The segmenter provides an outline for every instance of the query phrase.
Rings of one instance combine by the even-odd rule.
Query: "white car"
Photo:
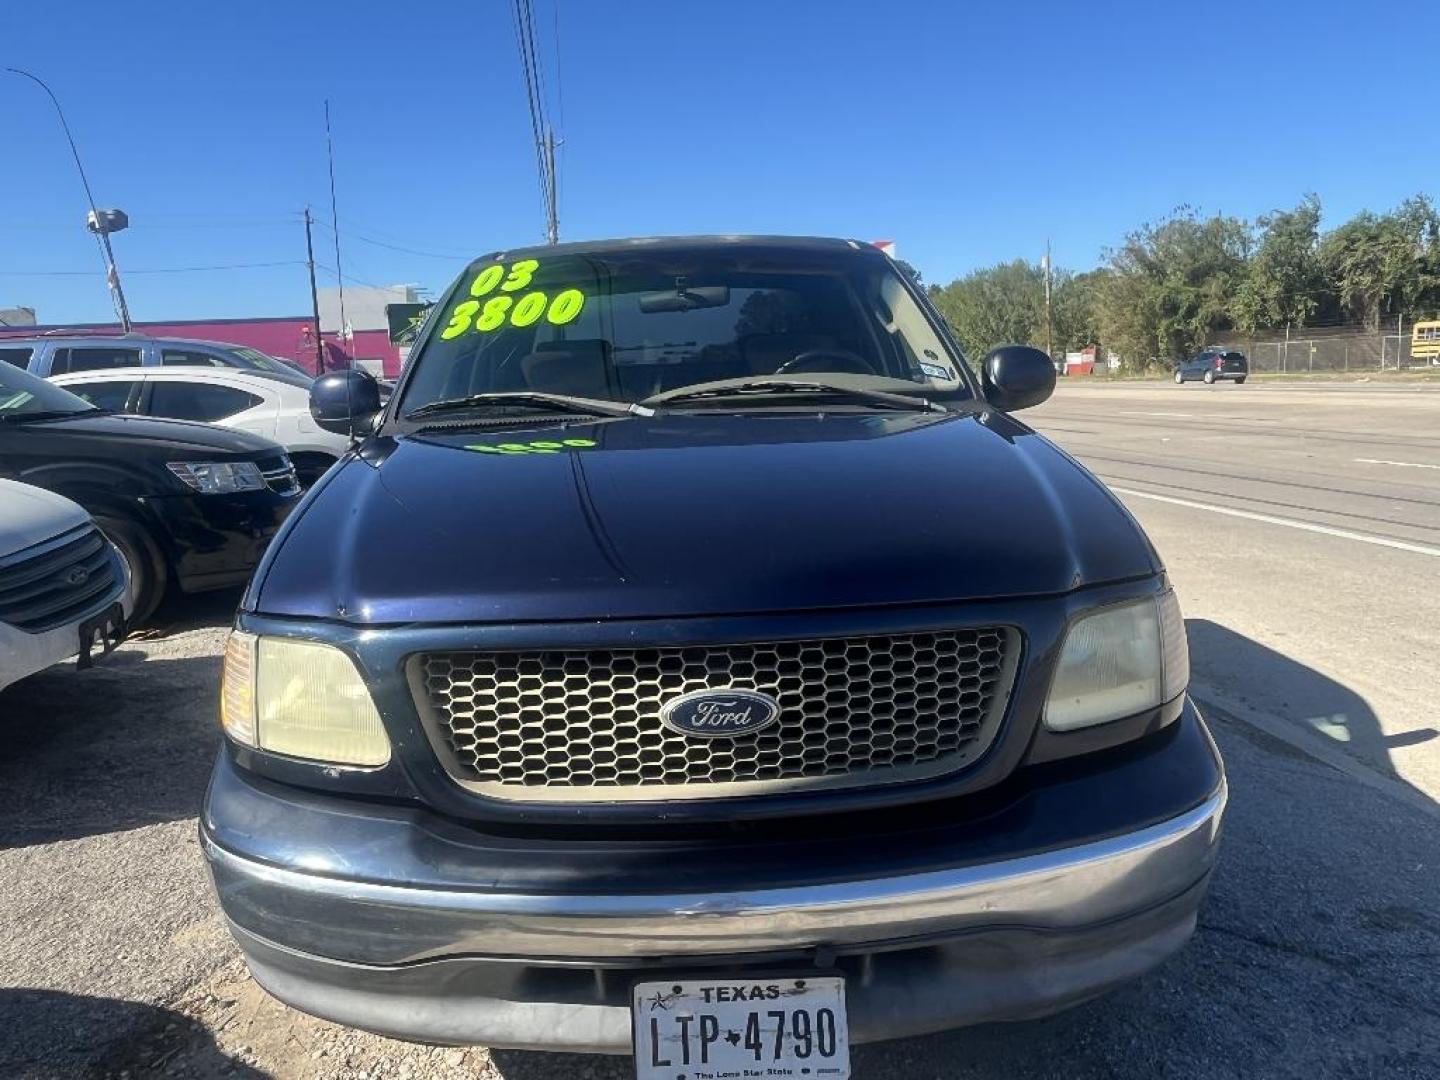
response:
[[[68,499],[45,490],[8,480],[0,480],[0,689],[79,653],[85,666],[93,649],[109,652],[123,636],[131,610],[128,578],[122,561],[83,508]]]
[[[49,380],[99,407],[122,413],[214,423],[251,432],[278,442],[288,451],[302,486],[307,488],[349,448],[349,438],[322,430],[309,415],[309,381],[298,376],[290,378],[221,367],[176,366],[172,367],[136,367],[89,371],[55,376]]]

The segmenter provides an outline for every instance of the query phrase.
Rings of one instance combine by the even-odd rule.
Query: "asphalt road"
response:
[[[1197,696],[1283,723],[1279,733],[1402,779],[1430,803],[1440,799],[1440,442],[1440,387],[1333,385],[1153,383],[1093,387],[1064,381],[1053,399],[1023,417],[1086,464],[1121,496],[1148,532],[1174,577],[1189,625]]]
[[[1437,810],[1437,602],[1440,495],[1440,466],[1440,395],[1246,387],[1070,387],[1029,417],[1124,493],[1171,568],[1189,618],[1197,690],[1226,757],[1233,792],[1222,861],[1196,938],[1186,951],[1137,985],[1045,1022],[977,1029],[856,1050],[857,1078],[1206,1077],[1434,1077],[1440,1069],[1440,814]],[[213,718],[220,643],[234,595],[173,608],[160,635],[127,645],[103,667],[83,675],[59,667],[0,694],[0,1077],[388,1077],[625,1078],[627,1060],[412,1047],[319,1022],[277,1005],[247,980],[211,904],[193,824],[217,738]]]

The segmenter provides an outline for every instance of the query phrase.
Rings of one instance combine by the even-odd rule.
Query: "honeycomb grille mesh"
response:
[[[992,743],[1013,679],[1014,634],[1003,627],[925,633],[753,644],[622,650],[436,653],[417,658],[411,669],[412,685],[432,739],[454,777],[484,794],[526,800],[711,797],[810,786],[861,786],[953,771],[976,759]],[[672,731],[660,722],[661,706],[683,693],[748,689],[771,695],[781,706],[778,723],[746,736],[698,738]]]

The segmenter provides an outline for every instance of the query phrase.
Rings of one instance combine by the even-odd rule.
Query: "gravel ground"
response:
[[[127,645],[94,672],[55,669],[0,693],[0,729],[12,751],[0,764],[0,1060],[0,1077],[480,1078],[620,1078],[630,1075],[629,1060],[414,1046],[330,1025],[281,1006],[249,981],[216,913],[195,837],[195,817],[217,740],[213,719],[220,647],[233,595],[185,604],[161,633]],[[1230,769],[1233,796],[1222,863],[1196,940],[1183,954],[1135,986],[1046,1022],[984,1028],[856,1050],[856,1077],[1297,1077],[1435,1077],[1440,1059],[1440,850],[1436,818],[1222,715],[1214,723]]]

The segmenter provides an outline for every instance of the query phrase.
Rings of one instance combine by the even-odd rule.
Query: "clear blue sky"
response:
[[[1085,270],[1128,229],[1181,203],[1249,217],[1319,192],[1329,223],[1440,185],[1435,83],[1415,47],[1433,28],[1433,5],[1397,2],[1375,10],[1322,2],[1164,4],[958,3],[848,0],[693,3],[534,0],[547,77],[555,83],[555,3],[563,96],[561,238],[688,232],[790,232],[893,239],[930,282],[1018,255],[1037,260],[1050,236],[1058,264]],[[303,260],[299,211],[308,202],[328,220],[322,100],[332,100],[342,228],[375,240],[456,257],[417,256],[343,237],[345,271],[364,282],[445,285],[468,254],[543,239],[533,155],[508,0],[460,0],[447,4],[279,2],[209,3],[7,0],[0,22],[0,65],[29,68],[50,82],[66,109],[101,205],[125,208],[133,227],[115,239],[121,271]],[[101,276],[33,276],[36,271],[95,270],[99,256],[83,222],[84,198],[48,100],[29,82],[0,72],[0,305],[35,305],[43,321],[105,320],[112,313]],[[304,313],[309,308],[305,270],[287,267],[125,277],[136,319]],[[321,261],[333,265],[330,234],[318,230]]]

